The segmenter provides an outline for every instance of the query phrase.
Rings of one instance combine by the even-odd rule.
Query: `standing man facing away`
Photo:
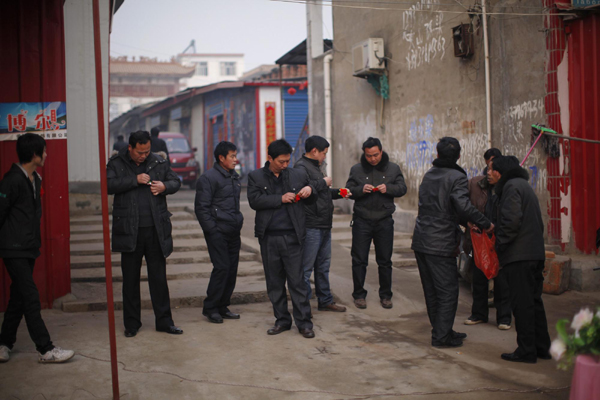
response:
[[[395,210],[394,198],[405,196],[407,189],[403,175],[398,165],[389,161],[388,154],[382,150],[382,145],[379,139],[370,137],[362,145],[363,154],[359,164],[352,166],[346,186],[352,194],[355,201],[353,210],[352,233],[352,273],[354,285],[353,298],[356,307],[362,309],[367,307],[366,298],[367,292],[364,288],[371,241],[374,243],[379,275],[379,296],[382,307],[388,309],[392,308],[392,260],[394,232],[394,221],[392,215]]]
[[[497,197],[494,191],[494,185],[488,178],[487,173],[491,164],[493,159],[502,155],[499,149],[495,148],[490,148],[484,154],[484,159],[486,163],[486,167],[482,175],[474,177],[469,180],[469,194],[471,203],[492,222],[496,222],[493,213],[494,205],[497,201]],[[464,322],[465,325],[474,325],[488,322],[489,310],[488,301],[489,281],[483,272],[476,265],[472,269],[472,291],[473,301],[471,314]],[[507,330],[511,328],[511,314],[509,296],[507,284],[502,276],[493,277],[494,287],[494,305],[496,309],[496,321],[498,329],[503,330]],[[472,248],[472,244],[470,234],[470,228],[465,231],[465,240],[463,244],[466,253],[470,252]]]
[[[330,189],[332,178],[324,176],[322,169],[330,144],[325,138],[318,136],[310,136],[305,143],[305,154],[296,163],[294,167],[305,171],[309,178],[310,185],[316,189],[318,200],[312,205],[304,204],[304,209],[306,216],[306,236],[303,257],[304,278],[308,292],[308,298],[312,298],[312,292],[310,284],[310,277],[314,269],[315,275],[314,279],[319,311],[345,312],[346,308],[338,305],[334,302],[329,283],[329,274],[331,259],[331,233],[334,207],[332,200],[342,198],[338,189]]]
[[[199,179],[196,185],[195,212],[198,220],[203,230],[213,268],[207,290],[207,295],[204,301],[203,313],[211,323],[222,323],[224,319],[240,319],[239,315],[232,312],[228,309],[235,286],[236,281],[241,243],[240,233],[243,223],[243,216],[240,210],[240,197],[241,185],[239,181],[239,176],[235,169],[237,162],[237,148],[232,142],[222,141],[215,147],[214,154],[216,163],[213,168],[205,172]]]
[[[158,127],[153,127],[151,130],[151,152],[155,153],[164,152],[166,155],[166,161],[168,166],[170,166],[170,161],[168,148],[165,141],[159,138],[160,128]]]
[[[424,176],[419,188],[419,207],[411,247],[415,253],[425,297],[427,310],[432,328],[432,347],[462,347],[462,339],[466,338],[466,334],[452,331],[457,308],[459,291],[457,262],[456,258],[459,253],[459,245],[461,234],[459,224],[465,226],[470,222],[482,227],[489,233],[493,230],[494,225],[469,202],[468,184],[466,172],[457,164],[461,149],[457,139],[450,137],[443,137],[437,145],[438,158],[433,161],[433,166]]]
[[[0,253],[12,282],[10,288],[10,299],[5,313],[0,336],[0,362],[8,362],[15,342],[19,324],[24,315],[29,334],[36,346],[40,363],[60,363],[69,360],[75,353],[71,350],[64,350],[53,345],[49,333],[41,316],[41,306],[38,290],[33,277],[33,272],[36,258],[40,255],[41,239],[40,225],[42,212],[41,197],[41,178],[35,169],[43,167],[46,159],[46,142],[41,136],[31,133],[25,133],[18,138],[16,148],[19,160],[19,164],[13,164],[0,183]]]
[[[497,211],[496,246],[501,268],[499,275],[504,276],[509,286],[511,308],[514,315],[517,335],[517,349],[512,353],[501,354],[502,359],[515,362],[536,363],[538,358],[550,359],[549,349],[551,344],[542,296],[544,278],[543,273],[545,259],[544,228],[538,199],[528,181],[529,175],[525,169],[519,166],[519,160],[515,156],[496,157],[487,173],[491,182],[496,183],[496,191],[499,199]]]
[[[123,135],[119,135],[117,136],[117,140],[113,145],[113,151],[119,152],[120,151],[128,146],[128,145],[124,140],[124,139]]]
[[[311,321],[311,309],[307,294],[302,265],[303,246],[306,234],[304,208],[302,202],[311,203],[317,200],[316,190],[310,186],[308,176],[301,170],[288,167],[293,148],[283,138],[272,142],[268,147],[268,160],[262,168],[249,173],[248,190],[249,206],[256,211],[255,222],[255,235],[259,240],[264,269],[268,295],[272,304],[276,321],[274,326],[266,332],[270,335],[275,335],[291,329],[292,319],[287,307],[286,280],[292,301],[294,319],[301,335],[306,338],[314,338],[313,325]]]
[[[114,194],[112,232],[112,251],[121,253],[121,264],[123,279],[123,313],[126,337],[135,337],[142,324],[141,317],[140,279],[142,257],[146,259],[151,300],[155,316],[155,326],[157,331],[173,334],[183,334],[182,330],[173,324],[166,273],[166,258],[172,253],[173,247],[170,216],[167,206],[166,195],[176,193],[179,189],[181,184],[176,174],[170,169],[165,160],[151,152],[150,134],[146,131],[137,131],[130,134],[128,147],[110,159],[107,166],[107,186],[109,194]]]

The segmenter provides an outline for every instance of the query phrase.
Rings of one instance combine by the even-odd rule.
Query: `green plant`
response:
[[[556,330],[559,336],[552,343],[550,351],[554,359],[558,361],[558,367],[565,370],[573,363],[573,359],[578,355],[585,354],[600,356],[600,306],[596,313],[587,308],[582,308],[574,317],[572,322],[567,319],[562,319],[557,322]],[[569,333],[567,330],[567,325],[571,322],[570,329],[575,332]]]

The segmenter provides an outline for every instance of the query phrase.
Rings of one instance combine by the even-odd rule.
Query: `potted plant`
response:
[[[575,365],[571,388],[570,399],[600,399],[600,307],[595,314],[590,308],[583,308],[574,316],[573,321],[562,319],[557,322],[557,330],[559,337],[552,342],[550,352],[554,359],[558,361],[558,367],[565,370],[569,368],[575,359]],[[567,326],[570,322],[571,333],[567,330]]]

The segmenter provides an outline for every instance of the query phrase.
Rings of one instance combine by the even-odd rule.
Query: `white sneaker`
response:
[[[4,345],[0,345],[0,363],[1,363],[9,361],[10,357],[10,353],[11,351],[8,347]]]
[[[39,363],[61,363],[66,361],[70,359],[74,356],[74,351],[70,350],[64,350],[60,347],[56,347],[49,351],[44,354],[39,353]]]
[[[499,330],[509,330],[511,329],[511,325],[507,324],[499,324],[498,327]]]

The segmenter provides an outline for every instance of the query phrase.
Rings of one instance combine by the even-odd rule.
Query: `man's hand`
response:
[[[493,232],[495,228],[495,226],[492,222],[489,228],[484,230],[488,234]]]
[[[363,187],[363,193],[371,193],[374,187],[373,186],[369,184],[365,184]]]
[[[386,193],[387,189],[386,185],[384,184],[380,184],[382,185],[377,186],[377,190],[378,189],[380,193]]]
[[[328,187],[330,187],[332,184],[332,178],[330,177],[325,177],[322,179],[324,179]]]
[[[282,195],[282,203],[291,203],[295,202],[296,195],[292,192],[289,192]]]
[[[149,183],[151,179],[149,175],[147,174],[140,174],[138,175],[137,176],[137,180],[138,184],[145,185]]]
[[[298,195],[303,199],[308,198],[312,193],[312,188],[309,186],[304,186],[298,193]]]
[[[352,196],[352,192],[349,190],[348,189],[347,196],[346,194],[345,198],[348,198]]]
[[[155,196],[165,191],[167,189],[166,188],[163,182],[157,181],[153,181],[150,188],[153,195],[155,195]]]

